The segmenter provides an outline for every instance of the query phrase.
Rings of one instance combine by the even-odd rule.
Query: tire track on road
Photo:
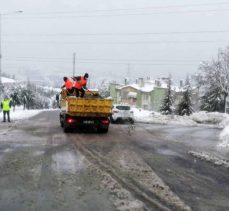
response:
[[[160,210],[164,211],[175,210],[191,210],[188,206],[184,205],[181,201],[178,200],[175,202],[180,201],[177,203],[170,203],[165,199],[164,199],[152,191],[153,190],[148,189],[143,185],[139,182],[134,179],[131,178],[131,175],[126,175],[120,174],[119,169],[118,169],[108,161],[108,159],[100,153],[99,152],[92,149],[89,149],[84,142],[83,138],[80,136],[74,136],[74,141],[76,149],[77,150],[81,151],[81,153],[85,155],[88,160],[95,165],[102,171],[107,173],[126,189],[132,193],[139,200],[143,202],[146,206],[145,210]]]

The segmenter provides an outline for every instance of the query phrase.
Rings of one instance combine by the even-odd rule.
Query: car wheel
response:
[[[134,121],[131,117],[129,120],[131,124],[134,124]]]

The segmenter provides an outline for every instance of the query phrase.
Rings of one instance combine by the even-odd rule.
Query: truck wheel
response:
[[[60,125],[63,129],[64,125],[63,118],[61,114],[59,118],[60,120]]]
[[[64,133],[69,133],[70,132],[70,128],[66,126],[67,125],[63,123],[63,127]]]
[[[71,132],[70,131],[70,129],[68,128],[64,128],[64,132],[67,133]]]
[[[108,132],[108,128],[98,128],[97,132],[100,133],[107,133]]]
[[[131,117],[129,121],[131,123],[129,124],[134,124],[134,121]]]

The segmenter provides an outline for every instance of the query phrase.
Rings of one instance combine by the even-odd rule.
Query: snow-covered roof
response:
[[[129,85],[125,85],[117,87],[117,89],[121,89],[129,87],[131,87],[137,90],[140,90],[140,86],[137,84],[127,84]]]
[[[155,86],[155,85],[146,84],[145,86],[140,89],[142,92],[150,92],[154,90]]]
[[[167,89],[168,87],[167,81],[159,78],[160,79],[152,80],[148,80],[143,83],[143,86],[140,86],[140,85],[136,83],[125,85],[121,85],[116,88],[120,90],[128,87],[131,87],[142,92],[151,92],[156,88],[160,88]],[[184,92],[186,90],[185,87],[173,86],[171,86],[171,89],[176,92]],[[196,88],[192,87],[192,91],[193,90]]]
[[[135,92],[129,92],[128,95],[128,97],[136,98],[137,97],[137,93]]]

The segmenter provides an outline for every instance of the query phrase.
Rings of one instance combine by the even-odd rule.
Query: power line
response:
[[[177,14],[175,15],[182,14],[198,13],[209,12],[225,12],[229,11],[229,8],[223,8],[225,9],[221,9],[195,10],[190,10],[178,11],[180,10],[174,11],[157,12],[143,13],[131,13],[113,14],[106,14],[88,15],[69,15],[65,16],[61,15],[57,16],[45,16],[41,17],[31,16],[15,18],[13,17],[5,17],[4,19],[10,20],[12,19],[16,20],[29,19],[49,19],[68,18],[79,18],[98,17],[109,17],[128,16],[142,16],[151,15],[170,14]]]
[[[178,8],[193,7],[210,6],[217,6],[228,5],[229,3],[229,2],[219,2],[217,3],[208,3],[190,4],[182,4],[176,5],[158,6],[138,7],[136,8],[122,8],[104,9],[86,10],[81,10],[69,11],[49,12],[34,12],[24,13],[27,14],[43,15],[46,14],[46,15],[53,14],[68,14],[83,13],[87,13],[104,12],[110,12],[121,11],[138,10],[152,10],[165,9]]]
[[[199,60],[183,60],[161,59],[130,59],[132,58],[126,59],[118,59],[100,58],[77,58],[77,61],[113,61],[111,62],[118,61],[127,62],[127,63],[131,61],[132,62],[156,62],[154,61],[159,62],[157,61],[162,62],[199,62]],[[60,58],[48,57],[50,58],[44,57],[33,57],[27,56],[19,57],[15,56],[17,57],[5,57],[3,58],[10,59],[30,59],[39,60],[62,61],[67,61],[71,63],[73,61],[69,58]]]
[[[72,42],[46,41],[33,42],[19,41],[7,41],[2,44],[4,44],[8,43],[21,44],[77,44],[98,45],[115,45],[120,44],[127,45],[132,44],[130,45],[145,44],[188,44],[186,43],[198,44],[203,43],[201,44],[207,43],[205,44],[212,43],[228,43],[229,41],[229,40],[189,40],[185,41],[142,41],[124,42],[87,42],[83,41],[79,42]]]
[[[168,66],[172,65],[181,66],[185,65],[190,66],[188,65],[192,66],[196,64],[186,63],[129,63],[132,65],[142,65],[159,66]],[[58,62],[65,63],[73,63],[71,62],[55,61],[49,61],[35,60],[37,61],[29,60],[22,60],[10,59],[6,59],[6,61],[8,61],[13,62],[11,61],[18,62],[27,62],[44,63],[54,63]],[[78,61],[77,63],[88,64],[100,64],[111,65],[109,64],[115,65],[113,64],[120,65],[125,65],[128,63],[124,62],[102,62],[92,61],[82,62]]]
[[[118,65],[125,65],[129,64],[134,65],[142,65],[159,66],[166,65],[164,66],[175,65],[197,65],[194,63],[198,63],[201,61],[193,60],[135,60],[131,59],[127,60],[121,59],[117,60],[101,59],[77,59],[77,63],[81,64],[105,64],[109,65],[113,64]],[[66,63],[71,64],[72,62],[71,60],[56,58],[48,58],[32,57],[16,57],[12,58],[8,57],[4,59],[7,61],[14,62],[25,62],[44,63],[58,63],[56,62],[62,63]],[[188,63],[190,62],[195,62],[193,63]]]
[[[15,33],[12,35],[8,34],[4,35],[5,37],[12,36],[52,36],[132,36],[157,35],[162,35],[181,34],[199,34],[224,33],[229,33],[229,30],[208,30],[204,31],[198,30],[200,31],[179,31],[161,32],[140,32],[114,33],[62,33],[44,34],[31,34],[19,33]]]

